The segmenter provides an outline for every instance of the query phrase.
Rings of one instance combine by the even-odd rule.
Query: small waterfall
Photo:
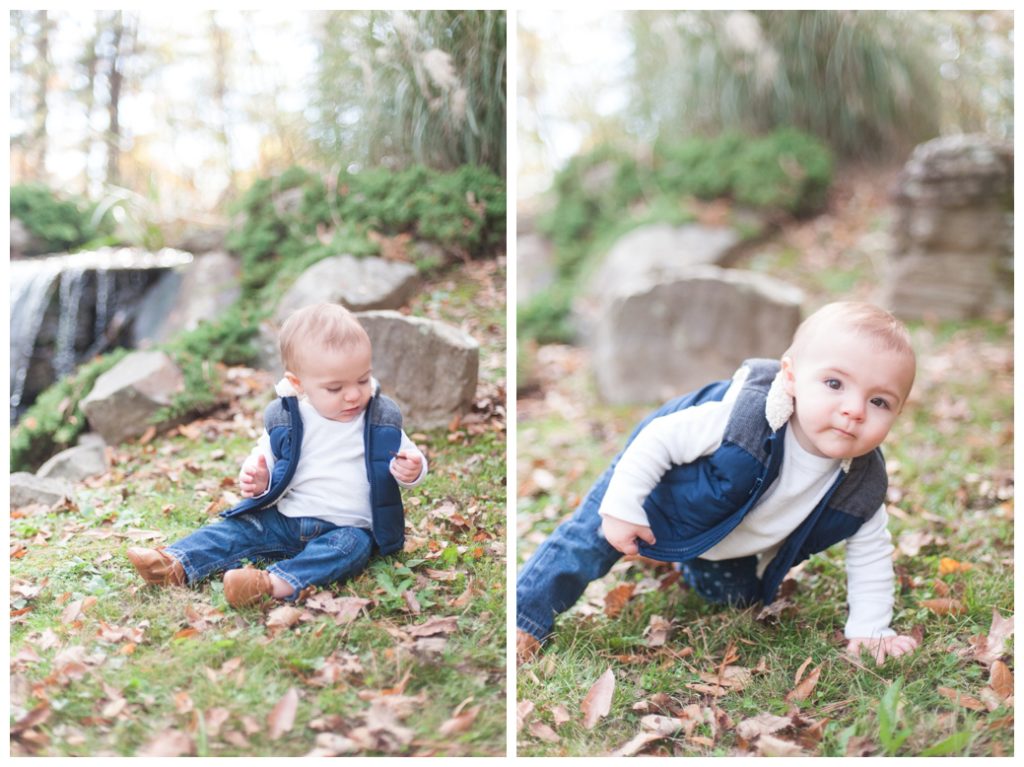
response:
[[[10,262],[11,296],[11,319],[10,323],[11,367],[10,401],[12,416],[20,406],[30,362],[37,337],[43,321],[54,279],[61,273],[61,265],[45,260],[35,262],[20,260]]]
[[[126,324],[131,322],[140,300],[157,272],[189,263],[193,256],[183,251],[166,249],[153,253],[137,248],[106,248],[77,254],[14,260],[10,262],[11,330],[10,403],[12,424],[26,403],[31,401],[39,389],[37,365],[43,364],[44,378],[52,382],[73,373],[78,364],[113,345]],[[52,347],[52,359],[37,350],[41,334]]]

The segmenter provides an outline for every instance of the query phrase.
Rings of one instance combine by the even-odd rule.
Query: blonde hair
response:
[[[303,352],[311,347],[328,352],[346,351],[363,344],[370,346],[370,339],[364,328],[350,311],[339,304],[323,303],[301,308],[292,313],[283,324],[279,336],[280,353],[285,370],[297,373],[303,358]]]
[[[916,358],[911,343],[910,335],[904,324],[891,313],[870,303],[851,301],[842,301],[827,304],[808,316],[799,326],[785,355],[794,355],[813,337],[825,328],[838,326],[868,337],[875,341],[881,349],[907,355],[916,363]]]

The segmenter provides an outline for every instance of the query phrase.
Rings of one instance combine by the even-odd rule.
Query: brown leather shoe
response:
[[[223,579],[225,597],[232,606],[237,608],[254,604],[273,594],[273,586],[269,575],[266,571],[253,568],[241,568],[227,571]]]
[[[516,634],[516,654],[517,666],[534,659],[539,652],[541,647],[540,642],[533,636],[528,633],[521,630],[517,629]]]
[[[148,584],[165,586],[169,585],[180,586],[186,585],[186,576],[183,567],[180,562],[160,548],[154,549],[139,547],[131,547],[126,551],[127,556],[140,575]]]

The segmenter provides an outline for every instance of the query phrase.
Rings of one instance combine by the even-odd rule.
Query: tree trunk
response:
[[[46,10],[37,11],[38,35],[36,39],[35,86],[35,100],[33,109],[32,126],[29,138],[30,155],[35,177],[39,179],[46,179],[45,163],[48,151],[48,140],[46,124],[48,115],[48,88],[52,67],[49,56],[49,34],[52,24]]]
[[[228,185],[224,195],[229,198],[233,198],[236,190],[236,171],[233,164],[230,137],[228,126],[229,121],[227,104],[230,50],[230,42],[227,31],[217,24],[215,11],[209,11],[209,28],[213,49],[213,82],[212,86],[213,108],[213,129],[222,148],[228,179]]]
[[[107,154],[107,166],[106,181],[111,184],[118,184],[120,180],[120,134],[119,111],[123,75],[120,69],[121,63],[121,46],[125,31],[122,12],[118,10],[113,17],[111,51],[107,76],[109,93],[108,106],[108,124],[106,136]]]

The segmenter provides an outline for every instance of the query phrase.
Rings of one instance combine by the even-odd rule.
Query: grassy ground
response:
[[[505,754],[505,586],[504,267],[500,262],[474,263],[430,281],[412,311],[459,324],[481,341],[481,379],[476,410],[450,429],[408,432],[428,453],[432,471],[421,486],[406,492],[407,544],[403,554],[377,560],[356,580],[319,593],[293,609],[279,604],[234,611],[216,578],[196,589],[145,587],[123,555],[128,545],[170,543],[210,520],[237,490],[231,479],[260,429],[259,416],[272,383],[253,371],[231,370],[227,387],[233,406],[150,442],[116,448],[111,472],[79,488],[76,506],[16,510],[11,521],[11,637],[12,753],[53,756],[104,755],[298,756],[307,754],[498,755]]]
[[[1013,615],[1012,324],[1003,320],[966,323],[919,323],[912,328],[920,369],[911,401],[884,447],[890,471],[889,505],[899,585],[893,626],[922,638],[918,651],[875,668],[873,661],[846,658],[842,630],[846,615],[842,546],[818,556],[791,572],[785,609],[778,615],[758,617],[759,609],[737,610],[710,606],[678,585],[670,568],[645,560],[623,560],[558,623],[553,640],[536,659],[521,666],[518,673],[519,727],[517,751],[522,756],[570,756],[623,753],[693,756],[732,755],[1012,755],[1013,747],[1012,668],[1012,639],[1004,642]],[[537,349],[530,362],[532,388],[519,396],[517,553],[521,561],[572,510],[647,408],[611,408],[598,403],[582,349],[551,346]],[[877,282],[878,253],[885,224],[882,202],[870,187],[854,186],[829,218],[792,229],[739,264],[801,283],[815,304],[840,296],[866,297]],[[609,668],[615,683],[608,713],[590,730],[583,725],[583,699]],[[658,627],[669,627],[669,640],[660,645]]]

